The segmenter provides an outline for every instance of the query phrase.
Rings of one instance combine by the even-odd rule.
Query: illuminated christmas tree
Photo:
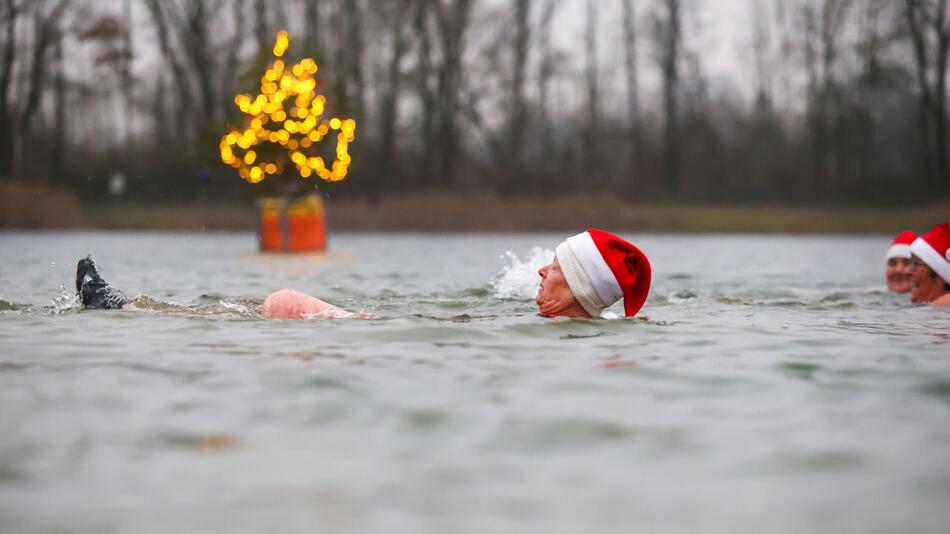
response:
[[[220,140],[221,161],[239,170],[240,177],[251,183],[261,182],[269,175],[282,175],[288,161],[294,165],[301,177],[308,178],[314,174],[325,181],[342,181],[346,177],[351,160],[347,147],[355,138],[356,121],[349,118],[323,118],[326,108],[326,98],[317,92],[318,82],[314,77],[318,69],[315,59],[305,58],[289,66],[281,59],[289,46],[290,37],[287,31],[279,31],[273,51],[276,59],[265,71],[261,78],[260,92],[255,96],[240,93],[233,101],[248,118],[248,126],[242,131],[234,129]],[[318,152],[320,143],[335,132],[337,141],[334,162],[328,167]]]

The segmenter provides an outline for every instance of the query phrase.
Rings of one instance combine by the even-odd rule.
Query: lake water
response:
[[[566,235],[334,234],[327,256],[259,256],[252,234],[80,233],[0,233],[0,533],[323,532],[378,533],[584,532],[947,533],[950,510],[950,307],[914,306],[881,290],[886,237],[625,235],[649,254],[655,275],[651,298],[634,320],[552,320],[535,316],[536,268]],[[348,309],[373,313],[371,320],[261,321],[254,310],[270,291],[293,286]],[[145,312],[79,312],[71,295],[76,259],[92,252],[108,282],[137,298]]]

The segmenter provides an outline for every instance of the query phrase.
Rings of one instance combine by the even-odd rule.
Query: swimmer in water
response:
[[[651,282],[651,266],[645,254],[637,247],[617,236],[600,230],[591,229],[566,240],[558,246],[553,261],[539,270],[541,279],[536,301],[541,315],[547,317],[565,317],[592,318],[599,317],[606,308],[623,299],[625,316],[632,317],[641,309],[647,297]],[[260,309],[261,316],[268,319],[300,320],[305,319],[366,317],[363,313],[358,314],[347,311],[310,295],[290,289],[283,289],[268,295]],[[131,305],[129,299],[121,292],[109,286],[99,275],[90,257],[79,261],[77,268],[77,290],[84,307],[88,309],[128,309]]]
[[[361,314],[354,314],[319,299],[294,290],[284,289],[268,295],[261,309],[261,314],[264,318],[275,319],[342,318],[365,316]],[[101,276],[96,265],[90,255],[78,261],[76,275],[76,291],[84,309],[130,310],[136,309],[131,300],[121,291],[110,286]]]
[[[625,316],[632,317],[641,309],[647,297],[651,282],[651,266],[645,254],[637,247],[617,236],[600,230],[592,229],[569,238],[557,247],[553,261],[539,270],[541,278],[536,300],[541,316],[558,317],[597,318],[608,307],[623,299]]]
[[[539,270],[541,280],[536,299],[540,315],[548,317],[569,317],[586,318],[599,317],[606,308],[623,299],[626,317],[632,317],[640,310],[647,297],[651,281],[651,268],[648,259],[637,247],[614,235],[598,230],[591,229],[567,240],[558,246],[554,260]],[[262,307],[261,316],[273,319],[291,319],[358,316],[304,293],[288,289],[269,294]]]
[[[886,260],[886,267],[885,274],[888,290],[892,292],[901,293],[906,293],[911,291],[911,277],[913,273],[913,269],[911,265],[911,255],[910,246],[917,237],[913,232],[907,231],[903,231],[893,242],[887,251]]]
[[[912,244],[910,248],[912,255],[913,273],[911,277],[911,303],[930,303],[936,305],[950,305],[950,221],[936,226],[929,232],[916,239]]]

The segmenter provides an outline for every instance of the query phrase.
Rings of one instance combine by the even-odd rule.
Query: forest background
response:
[[[0,226],[212,227],[235,228],[253,225],[252,200],[287,185],[273,178],[252,187],[219,160],[221,135],[247,123],[234,101],[236,93],[256,93],[280,28],[292,34],[289,57],[315,57],[320,67],[317,77],[331,112],[357,119],[349,178],[338,184],[295,178],[299,186],[317,190],[330,200],[331,225],[365,229],[559,229],[578,224],[639,230],[887,231],[945,220],[950,207],[946,72],[950,55],[950,14],[945,0],[733,0],[743,18],[727,36],[730,71],[720,70],[722,32],[707,25],[720,0],[0,0]]]

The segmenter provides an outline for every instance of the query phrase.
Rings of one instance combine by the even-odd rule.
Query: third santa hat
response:
[[[626,317],[632,317],[641,309],[647,297],[651,282],[651,267],[647,257],[640,249],[618,236],[597,229],[590,229],[568,239],[557,247],[556,256],[572,292],[586,312],[593,317],[599,317],[602,311],[623,298]]]
[[[925,263],[945,281],[950,284],[950,221],[936,226],[930,231],[916,239],[911,245],[910,249],[914,255]]]
[[[910,259],[911,255],[910,245],[916,240],[917,235],[907,229],[895,238],[892,244],[888,249],[886,259],[899,258]]]

